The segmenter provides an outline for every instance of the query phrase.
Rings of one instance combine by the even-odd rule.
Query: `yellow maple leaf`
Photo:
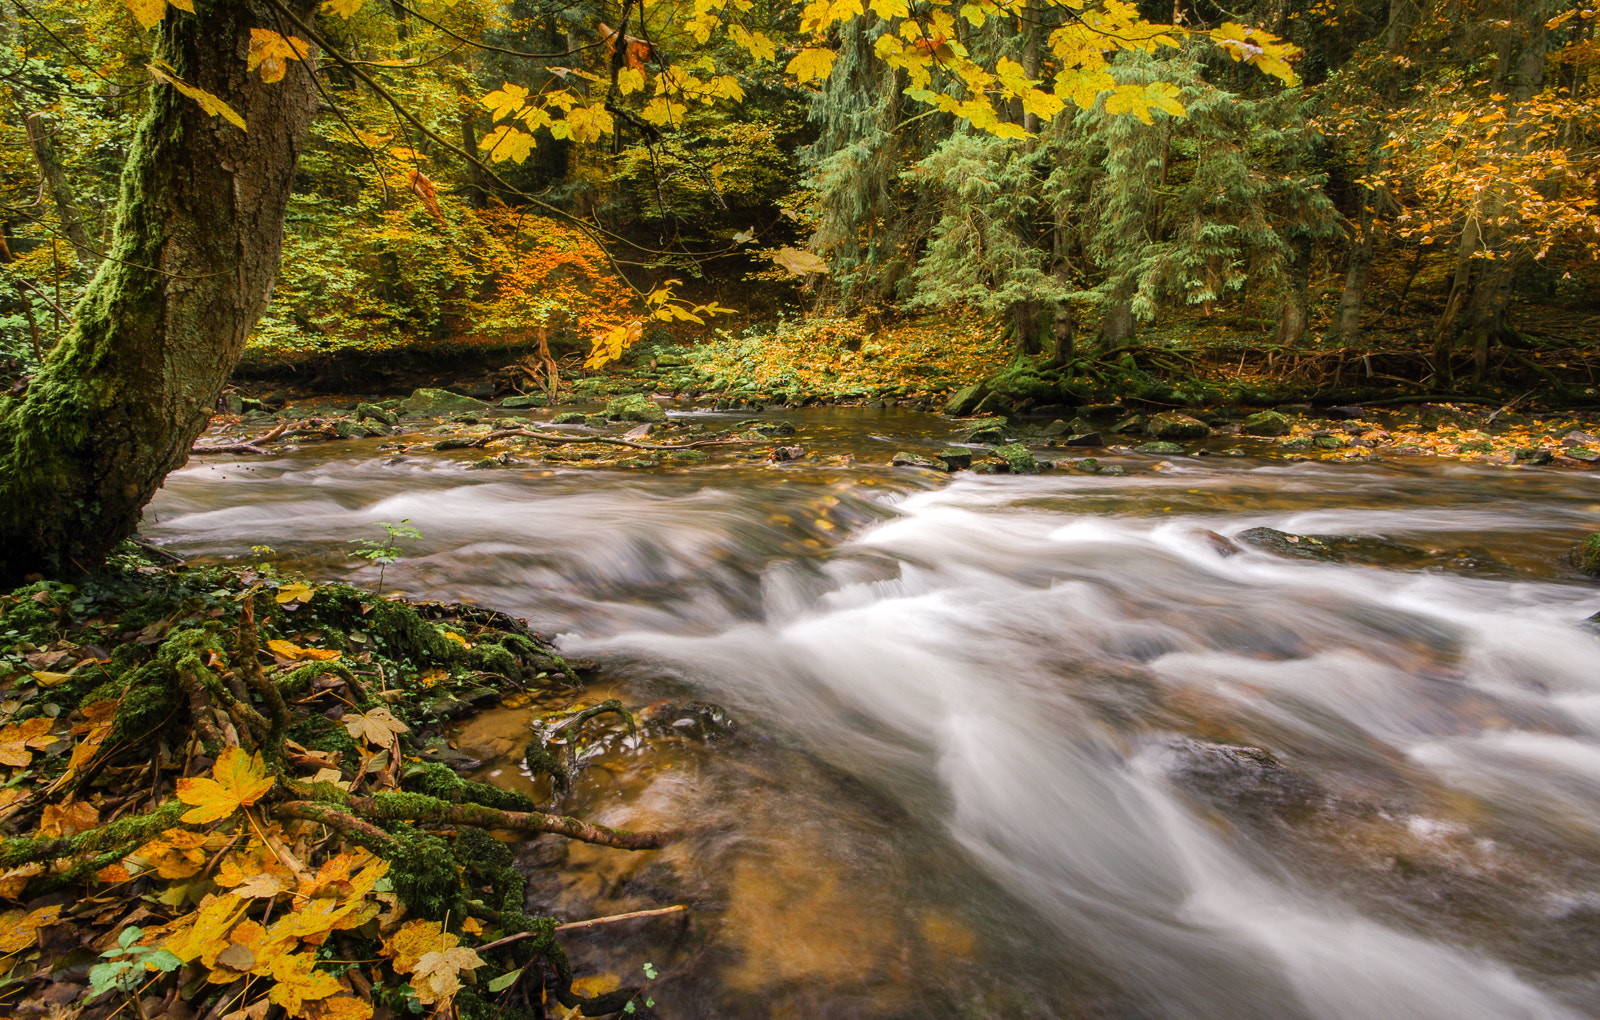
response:
[[[392,937],[382,943],[380,953],[392,960],[392,965],[398,973],[409,974],[413,972],[421,958],[429,952],[444,951],[459,945],[461,938],[444,930],[442,925],[436,922],[417,920],[407,921]]]
[[[809,48],[803,50],[792,59],[786,67],[786,71],[802,84],[814,80],[824,81],[828,78],[837,55],[831,50],[819,48]]]
[[[169,0],[124,0],[125,4],[142,27],[147,30],[153,28],[164,19]],[[170,0],[171,6],[190,13],[194,13],[193,0]]]
[[[418,960],[412,974],[411,986],[419,1002],[426,1005],[447,1003],[462,987],[459,976],[462,971],[470,971],[483,965],[484,961],[471,949],[458,946],[426,953]]]
[[[240,808],[252,805],[273,788],[276,779],[267,775],[260,754],[248,755],[238,747],[229,747],[222,752],[213,768],[213,778],[182,778],[177,781],[178,798],[193,808],[180,817],[182,821],[192,824],[202,824],[226,817]]]
[[[92,805],[80,801],[61,805],[49,804],[42,809],[39,827],[39,835],[51,837],[64,837],[87,831],[95,827],[99,820],[98,811]]]
[[[1174,116],[1184,116],[1185,109],[1177,99],[1178,89],[1170,83],[1157,81],[1147,85],[1129,84],[1119,85],[1106,100],[1106,111],[1111,114],[1131,113],[1144,123],[1149,124],[1153,123],[1151,108],[1158,109]]]
[[[0,765],[15,766],[27,766],[32,760],[32,749],[41,749],[53,742],[54,738],[49,735],[54,721],[47,717],[38,717],[23,722],[0,728]]]
[[[37,931],[44,926],[56,923],[64,905],[57,904],[28,912],[19,909],[0,914],[0,956],[9,956],[22,950],[34,942]]]
[[[354,15],[363,4],[365,0],[325,0],[321,8],[322,12],[336,14],[343,18],[348,19]]]
[[[505,82],[502,87],[488,93],[480,99],[481,104],[491,111],[492,118],[498,120],[513,115],[525,106],[530,92],[524,87]]]
[[[266,82],[278,82],[285,77],[288,60],[304,61],[311,56],[310,44],[293,35],[286,37],[277,32],[252,27],[247,56],[247,69],[252,71],[259,70],[262,80]]]
[[[687,104],[674,102],[663,96],[656,96],[640,111],[640,115],[648,122],[657,126],[667,126],[680,122],[687,112]]]
[[[9,869],[0,874],[0,898],[15,900],[20,899],[30,879],[45,872],[45,866],[41,863],[32,863]]]
[[[498,162],[510,160],[519,164],[525,162],[534,149],[535,141],[533,136],[513,126],[502,124],[484,136],[480,143],[480,151],[485,152],[491,161]]]
[[[211,895],[202,900],[199,909],[175,921],[172,930],[161,946],[186,963],[209,957],[214,962],[217,955],[229,945],[227,935],[248,906],[249,902],[231,893]]]
[[[145,870],[155,870],[160,877],[170,879],[187,878],[199,873],[205,863],[206,855],[204,848],[207,838],[201,834],[179,829],[170,829],[144,844],[123,860]]]
[[[370,1020],[374,1014],[373,1005],[351,995],[339,995],[320,1000],[303,1003],[301,1015],[306,1020]]]
[[[300,1015],[304,1002],[329,998],[345,990],[333,975],[315,969],[315,961],[309,953],[281,954],[272,960],[271,973],[275,983],[269,993],[269,999],[287,1010],[291,1016]]]
[[[288,659],[298,661],[328,661],[339,658],[342,653],[332,649],[316,649],[303,647],[283,639],[272,639],[267,642],[268,649],[276,655]]]
[[[291,602],[307,602],[315,593],[315,588],[302,582],[295,582],[279,586],[273,598],[279,604],[285,604]]]

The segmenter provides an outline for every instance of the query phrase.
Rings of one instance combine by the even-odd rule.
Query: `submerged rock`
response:
[[[355,409],[356,419],[359,422],[370,418],[379,421],[388,426],[395,426],[399,424],[399,416],[392,411],[370,403],[359,403]]]
[[[977,420],[963,428],[961,433],[964,438],[972,442],[997,442],[1002,440],[1008,428],[1008,421],[1002,417],[990,417]]]
[[[894,454],[891,460],[891,466],[910,466],[939,470],[946,470],[940,462],[927,457],[902,451]]]
[[[1134,452],[1140,453],[1170,455],[1185,453],[1185,448],[1177,443],[1161,441],[1155,441],[1142,444],[1134,448]]]

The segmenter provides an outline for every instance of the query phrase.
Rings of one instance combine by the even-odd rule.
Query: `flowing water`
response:
[[[729,741],[667,741],[611,755],[586,773],[575,808],[609,825],[668,826],[680,834],[671,848],[638,856],[580,846],[535,848],[566,865],[534,880],[534,904],[572,917],[688,902],[690,919],[638,921],[572,937],[576,959],[633,983],[644,959],[663,972],[650,991],[664,1017],[1554,1018],[1600,1015],[1600,705],[1599,590],[1558,565],[1559,556],[1600,519],[1600,476],[1430,461],[1360,465],[1230,458],[1124,458],[1128,475],[942,476],[881,466],[897,448],[940,447],[949,423],[904,412],[791,413],[813,460],[646,471],[471,470],[446,454],[388,458],[356,443],[246,463],[197,463],[171,477],[145,532],[182,555],[236,558],[261,543],[317,576],[377,580],[345,554],[348,539],[379,537],[373,522],[409,519],[424,535],[384,580],[410,594],[473,600],[514,613],[605,667],[604,685],[632,705],[693,698],[722,705],[740,725]],[[1261,525],[1296,534],[1349,536],[1336,563],[1275,555],[1235,539]],[[465,726],[461,742],[508,752],[525,738],[528,710],[499,709]],[[509,757],[487,771],[501,782],[521,782]]]

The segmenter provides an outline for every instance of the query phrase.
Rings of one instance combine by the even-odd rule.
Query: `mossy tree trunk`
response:
[[[251,27],[277,28],[277,19],[262,0],[199,0],[195,15],[172,11],[157,31],[155,57],[171,66],[182,80],[222,99],[247,122],[247,132],[205,112],[170,85],[154,85],[149,109],[131,144],[123,174],[112,248],[75,313],[76,322],[23,394],[0,397],[0,580],[91,569],[136,527],[144,507],[169,472],[185,462],[243,348],[245,338],[270,299],[280,257],[285,206],[317,97],[309,66],[291,61],[285,80],[267,84],[245,70]],[[314,0],[282,0],[298,16],[310,18],[317,6]]]

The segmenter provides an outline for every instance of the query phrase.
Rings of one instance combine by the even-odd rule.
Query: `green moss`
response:
[[[404,785],[408,791],[454,803],[475,803],[500,810],[524,812],[539,811],[539,806],[532,800],[522,795],[485,784],[464,780],[457,775],[447,766],[440,764],[427,764],[404,778]]]
[[[394,841],[393,846],[386,855],[391,864],[389,876],[397,895],[409,909],[423,918],[441,921],[456,908],[462,889],[459,867],[446,842],[439,837],[422,832],[409,824],[395,823],[388,830]]]
[[[1574,565],[1583,572],[1592,576],[1600,577],[1600,533],[1591,533],[1577,546],[1572,555]]]

